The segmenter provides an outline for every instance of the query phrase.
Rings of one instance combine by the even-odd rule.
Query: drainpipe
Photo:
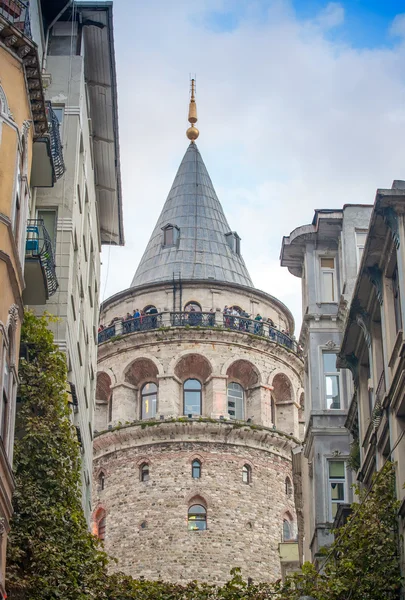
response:
[[[58,14],[53,20],[47,28],[43,55],[42,62],[42,73],[46,73],[47,55],[49,40],[50,30],[54,25],[60,18],[68,8],[72,5],[74,0],[69,0],[65,6]]]

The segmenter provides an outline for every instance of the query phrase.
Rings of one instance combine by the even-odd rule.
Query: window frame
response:
[[[203,387],[202,382],[198,379],[194,377],[189,378],[183,382],[183,415],[188,416],[190,413],[193,417],[196,416],[201,416],[202,414],[203,401],[202,394]],[[186,392],[199,392],[200,398],[200,412],[198,413],[192,413],[186,412]],[[186,390],[186,383],[189,381],[196,381],[200,384],[200,388],[199,390],[193,389]]]
[[[205,531],[208,529],[207,524],[207,507],[200,503],[199,504],[195,503],[190,505],[187,512],[187,527],[188,531],[198,532],[201,531]],[[205,526],[201,528],[197,527],[193,528],[189,527],[191,522],[200,522],[205,524]],[[198,511],[192,512],[193,507],[201,507],[204,511]],[[198,518],[201,514],[205,518]],[[189,518],[191,517],[196,517],[193,519]]]
[[[242,468],[242,482],[243,484],[248,485],[252,483],[252,468],[249,464],[245,463]]]
[[[342,410],[342,396],[341,381],[340,370],[337,366],[335,371],[325,371],[324,356],[327,354],[333,354],[337,359],[337,352],[333,350],[329,350],[324,348],[321,351],[321,366],[322,370],[323,392],[323,405],[326,410]],[[327,377],[333,377],[336,376],[338,384],[338,389],[339,407],[332,407],[334,408],[328,406],[327,387]]]
[[[179,227],[173,224],[169,223],[161,228],[163,232],[163,236],[162,247],[165,248],[177,247],[179,243],[180,237],[180,231]],[[171,240],[169,242],[168,237],[170,231],[171,236]]]
[[[348,498],[347,477],[346,460],[342,459],[337,459],[334,457],[328,457],[326,461],[327,462],[326,469],[328,492],[327,491],[328,505],[328,517],[331,523],[334,521],[335,517],[333,514],[333,505],[335,504],[338,506],[347,502]],[[330,463],[343,463],[344,478],[335,477],[331,477],[330,472]],[[343,483],[343,499],[337,501],[332,499],[332,489],[331,485],[334,484]]]
[[[245,396],[246,398],[245,390],[239,382],[235,381],[230,381],[227,385],[227,412],[230,419],[239,420],[245,420]],[[230,409],[234,411],[233,417],[230,412],[229,401],[230,401],[229,396],[229,386],[234,385],[239,386],[242,391],[241,406],[241,417],[237,417],[235,413],[236,413],[236,402],[239,398],[236,396],[230,396],[233,397],[235,406]]]
[[[202,468],[202,464],[200,460],[196,458],[195,460],[194,458],[191,464],[191,470],[192,478],[195,479],[200,479],[201,477]],[[194,474],[197,473],[199,474]]]
[[[286,516],[283,517],[282,530],[282,541],[285,542],[291,542],[295,541],[295,540],[292,521]],[[286,537],[286,529],[285,525],[289,526],[288,527],[288,533]]]
[[[158,385],[152,381],[148,381],[143,384],[140,391],[140,420],[154,419],[157,413],[158,399]],[[144,400],[152,396],[156,398],[154,405],[154,412],[152,408],[152,416],[145,416],[144,411]],[[147,385],[155,385],[156,391],[144,393],[144,390]],[[152,406],[153,408],[153,403]]]
[[[394,320],[396,332],[397,333],[402,330],[403,326],[402,320],[401,301],[401,295],[399,281],[398,264],[396,264],[391,276],[392,284],[392,293],[394,313]]]
[[[336,265],[336,255],[331,256],[320,254],[318,258],[319,264],[320,291],[320,304],[330,304],[337,303],[338,292],[337,288]],[[324,281],[325,281],[324,275],[329,275],[327,274],[332,274],[332,299],[330,300],[325,299],[326,296],[325,291]],[[322,267],[322,259],[333,260],[334,268],[328,267]]]
[[[149,481],[150,479],[150,472],[149,463],[145,462],[143,462],[139,467],[139,476],[140,482],[145,483]]]
[[[357,271],[359,270],[364,250],[368,232],[368,230],[356,229],[355,232],[356,249]],[[360,236],[364,236],[364,241],[361,243],[359,239]],[[361,250],[361,255],[360,253]]]

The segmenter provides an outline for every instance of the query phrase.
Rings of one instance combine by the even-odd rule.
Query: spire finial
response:
[[[195,81],[194,77],[191,81],[191,95],[190,99],[188,120],[191,125],[187,130],[186,134],[189,140],[190,139],[192,143],[198,138],[199,134],[199,130],[194,126],[197,121],[197,110],[195,98]]]

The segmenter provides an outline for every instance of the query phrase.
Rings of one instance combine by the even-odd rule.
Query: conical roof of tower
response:
[[[254,287],[241,255],[230,248],[227,234],[233,234],[229,226],[197,146],[192,142],[185,153],[164,206],[134,277],[131,285],[136,286],[156,282],[171,281],[174,275],[177,279],[180,274],[182,279],[211,280],[234,283],[246,286]],[[164,228],[169,225],[179,229],[177,244],[165,247],[163,243],[164,237]]]

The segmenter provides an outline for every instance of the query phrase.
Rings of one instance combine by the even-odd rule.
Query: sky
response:
[[[241,251],[255,286],[281,299],[294,314],[297,335],[301,326],[301,281],[279,265],[281,239],[295,228],[311,222],[316,208],[340,208],[347,203],[373,204],[377,188],[390,188],[394,179],[405,179],[405,2],[397,0],[349,0],[338,2],[311,0],[114,0],[114,26],[117,69],[125,247],[104,247],[102,255],[102,300],[129,286],[188,145],[186,137],[190,75],[196,75],[199,138],[197,143],[230,225],[242,237]]]

